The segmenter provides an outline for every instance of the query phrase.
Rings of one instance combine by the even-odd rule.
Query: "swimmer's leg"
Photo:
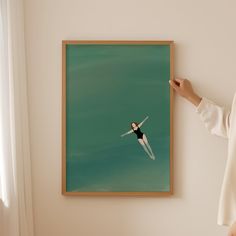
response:
[[[146,145],[150,152],[152,156],[152,160],[153,158],[155,161],[155,156],[150,145],[149,144],[149,143],[145,134],[143,134],[143,140],[145,145]]]
[[[144,150],[148,155],[152,160],[153,158],[153,157],[149,152],[149,151],[144,142],[142,139],[138,139],[139,143],[140,143]]]

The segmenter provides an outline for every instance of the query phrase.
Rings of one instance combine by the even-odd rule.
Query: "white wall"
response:
[[[199,93],[212,99],[221,104],[230,105],[236,86],[235,72],[236,56],[236,31],[235,27],[236,17],[235,11],[236,5],[235,0],[197,0],[162,0],[122,0],[118,1],[106,0],[25,0],[25,17],[27,52],[29,96],[33,182],[33,190],[36,236],[144,236],[173,236],[226,235],[226,228],[216,225],[217,206],[226,158],[227,141],[208,134],[192,106],[179,97],[175,99],[174,125],[175,129],[174,140],[175,178],[175,195],[169,198],[87,197],[65,197],[61,195],[61,49],[61,39],[168,39],[175,40],[176,44],[175,68],[176,74],[190,79]]]

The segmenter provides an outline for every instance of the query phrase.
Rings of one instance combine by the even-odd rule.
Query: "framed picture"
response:
[[[174,51],[174,41],[62,41],[62,194],[69,195],[150,196],[160,196],[173,194],[173,92],[169,85],[169,80],[173,79],[174,71],[173,59]]]

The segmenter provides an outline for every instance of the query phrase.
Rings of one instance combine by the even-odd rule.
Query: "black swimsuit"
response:
[[[135,129],[134,132],[137,136],[138,139],[142,139],[143,138],[143,134],[140,129],[139,127],[136,131]]]

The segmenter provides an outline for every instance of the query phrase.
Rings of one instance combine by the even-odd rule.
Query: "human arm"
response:
[[[149,117],[147,116],[142,122],[138,124],[138,127],[141,127],[144,123]]]
[[[208,131],[212,134],[226,138],[228,137],[230,124],[230,110],[229,110],[224,107],[218,105],[208,99],[204,97],[201,97],[197,94],[195,92],[192,87],[191,82],[185,79],[178,78],[170,81],[170,84],[179,95],[185,98],[193,104],[195,105],[196,109],[195,111],[200,115],[200,118],[203,122]]]
[[[132,129],[131,130],[121,135],[121,137],[123,137],[134,132]]]

